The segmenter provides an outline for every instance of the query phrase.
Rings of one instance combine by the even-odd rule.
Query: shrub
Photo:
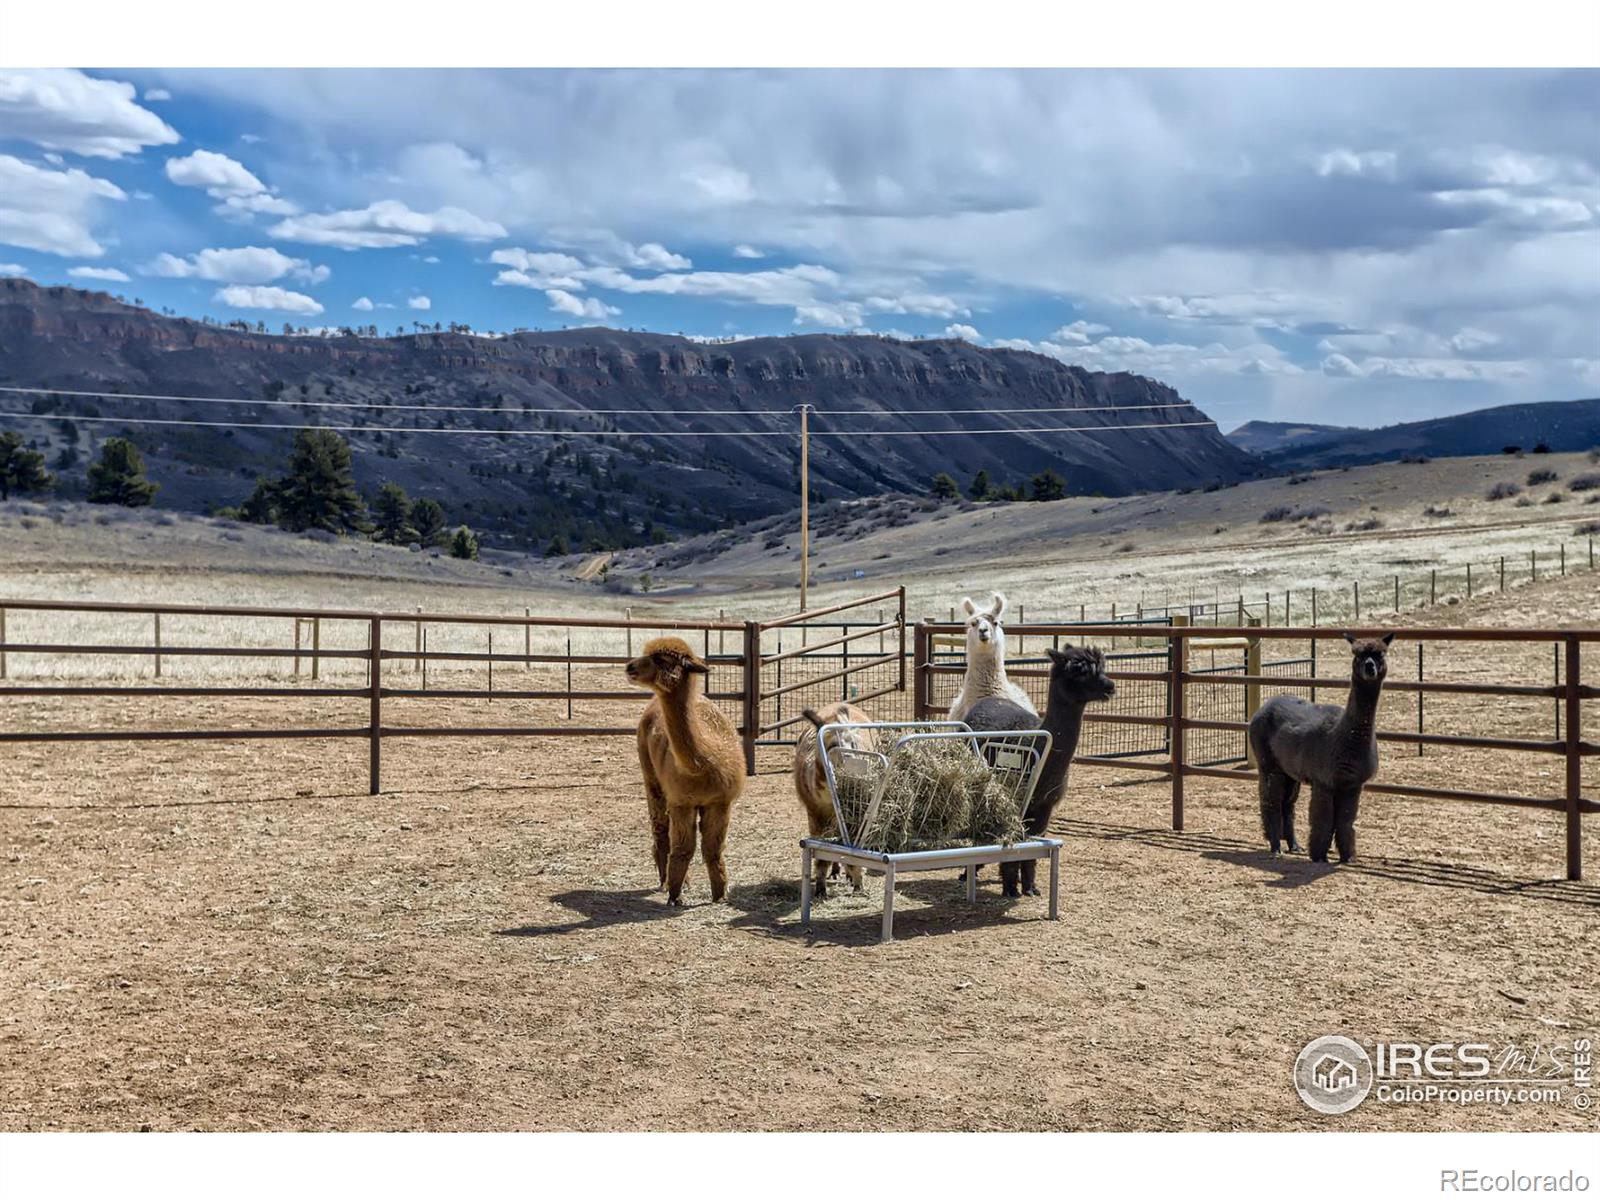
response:
[[[951,500],[960,498],[960,488],[954,478],[944,471],[933,475],[931,483],[931,495],[938,500]]]
[[[1275,506],[1264,512],[1259,519],[1259,523],[1280,523],[1290,518],[1293,510],[1288,506]]]
[[[1430,504],[1423,509],[1422,515],[1431,518],[1446,518],[1454,515],[1452,510],[1446,506],[1434,505]]]
[[[1558,504],[1564,502],[1566,498],[1564,492],[1556,491],[1547,496],[1543,502],[1545,504]]]
[[[1490,501],[1497,501],[1517,496],[1522,492],[1522,486],[1512,481],[1502,481],[1493,485],[1486,494],[1486,499]]]
[[[13,492],[20,494],[45,491],[55,486],[55,477],[45,470],[43,456],[40,452],[25,447],[20,434],[8,431],[0,435],[0,500],[9,500]]]
[[[1406,454],[1401,456],[1399,460],[1402,464],[1413,465],[1420,465],[1429,463],[1431,460],[1427,455],[1418,453],[1419,454]]]
[[[1508,456],[1521,456],[1523,452],[1521,445],[1508,445],[1503,447],[1501,453]]]
[[[1518,497],[1514,506],[1520,508],[1533,506],[1534,501],[1529,497],[1524,495]]]
[[[1528,486],[1532,487],[1556,481],[1558,474],[1553,470],[1545,468],[1539,468],[1529,472],[1526,482]]]
[[[450,553],[452,557],[465,560],[476,560],[479,555],[479,546],[477,538],[467,526],[462,525],[455,531],[450,544]]]
[[[1344,526],[1345,532],[1368,532],[1383,528],[1384,524],[1382,520],[1376,517],[1369,517],[1349,522]]]
[[[1541,441],[1534,446],[1532,452],[1535,454],[1547,454],[1551,453],[1551,449],[1547,443]]]
[[[1582,492],[1600,489],[1600,473],[1585,473],[1573,477],[1569,482],[1569,489],[1574,492]]]
[[[1313,476],[1308,473],[1288,476],[1286,483],[1290,486],[1296,486],[1312,480]]]
[[[1051,501],[1063,499],[1067,491],[1065,481],[1055,470],[1047,469],[1034,475],[1030,481],[1031,499],[1035,501]]]
[[[1580,524],[1575,528],[1574,533],[1577,536],[1591,536],[1600,535],[1600,521],[1587,521]]]

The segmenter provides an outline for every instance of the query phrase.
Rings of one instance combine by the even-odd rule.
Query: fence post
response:
[[[625,629],[626,645],[626,653],[630,659],[633,657],[632,634],[632,630],[631,625]],[[631,613],[631,606],[625,606],[624,613],[625,619],[631,622],[632,618]]]
[[[566,660],[565,664],[566,684],[566,701],[567,719],[571,720],[573,716],[572,677],[572,638],[569,630],[566,636]]]
[[[1262,661],[1261,640],[1259,636],[1250,636],[1247,641],[1245,667],[1247,676],[1260,676],[1262,672]],[[1262,685],[1258,682],[1249,682],[1245,688],[1245,719],[1247,724],[1260,708]],[[1256,766],[1254,750],[1246,733],[1246,761],[1249,766]],[[1248,618],[1250,626],[1259,627],[1262,623],[1260,618]]]
[[[1566,640],[1566,687],[1565,692],[1567,719],[1565,754],[1566,768],[1565,791],[1566,811],[1567,879],[1577,881],[1582,879],[1581,818],[1580,814],[1582,746],[1580,723],[1582,689],[1581,684],[1580,643],[1577,637],[1569,634]]]
[[[369,790],[372,795],[379,795],[381,787],[381,702],[382,698],[381,677],[381,643],[382,639],[381,618],[372,616],[369,626],[369,643],[370,647],[368,659],[370,727],[369,738]]]
[[[1359,581],[1353,581],[1354,615],[1354,620],[1358,625],[1360,621],[1360,604]]]
[[[492,694],[493,688],[493,672],[494,668],[493,649],[493,630],[491,626],[487,631],[488,651],[489,656],[487,661],[488,671],[488,685],[487,690]]]
[[[0,644],[4,644],[7,640],[6,627],[6,610],[0,606]],[[7,679],[7,662],[5,650],[0,649],[0,679]]]
[[[156,651],[154,658],[155,677],[160,678],[162,674],[162,667],[160,651],[162,645],[161,636],[161,614],[157,611],[153,614],[154,630],[154,647]]]
[[[1560,564],[1560,575],[1564,577],[1566,573],[1565,558],[1565,541],[1559,544]]]
[[[899,650],[898,659],[899,667],[898,690],[903,693],[906,687],[905,598],[905,588],[902,584],[898,590],[898,613],[897,617]]]
[[[1187,616],[1173,616],[1174,630],[1169,642],[1170,679],[1169,684],[1170,731],[1169,736],[1172,789],[1172,826],[1175,831],[1183,831],[1183,821],[1185,749],[1185,684],[1183,676],[1187,668],[1188,650],[1187,639],[1181,636],[1181,629],[1189,624]]]
[[[423,636],[422,623],[420,619],[414,623],[414,656],[413,669],[414,673],[420,673],[422,669],[422,660]],[[417,611],[420,617],[423,608],[419,605]]]
[[[1317,588],[1313,585],[1311,597],[1311,627],[1316,628],[1318,624],[1318,593]]]
[[[428,672],[427,641],[427,632],[424,628],[422,632],[421,647],[421,658],[422,690],[426,691],[428,686],[427,680]]]
[[[1472,597],[1472,567],[1470,561],[1466,566],[1466,597],[1469,601]]]
[[[1394,599],[1393,609],[1396,614],[1400,613],[1401,605],[1401,591],[1400,578],[1397,572],[1394,577],[1393,583]],[[1433,602],[1434,589],[1430,584],[1430,606]]]
[[[320,671],[320,617],[312,617],[312,652],[311,677],[313,681],[318,680]]]
[[[1537,581],[1537,549],[1530,549],[1530,582]]]
[[[747,776],[756,775],[756,744],[760,714],[760,628],[754,621],[745,621],[743,637],[743,711],[742,734]]]
[[[930,681],[930,634],[925,620],[918,622],[913,631],[913,660],[912,683],[913,699],[912,718],[915,722],[928,720],[928,696]]]
[[[1424,734],[1425,693],[1419,690],[1417,694],[1417,731],[1419,735]],[[1419,640],[1417,646],[1417,680],[1419,684],[1424,683],[1424,642]],[[1422,757],[1425,750],[1425,745],[1419,741],[1417,748],[1418,756]]]
[[[1505,559],[1503,555],[1499,559],[1499,591],[1503,593],[1505,590]]]

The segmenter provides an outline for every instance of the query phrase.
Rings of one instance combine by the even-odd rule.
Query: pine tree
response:
[[[990,498],[992,486],[986,469],[980,469],[973,478],[968,490],[968,495],[972,500],[981,501]]]
[[[258,477],[251,494],[238,509],[238,519],[255,524],[277,524],[279,519],[278,498],[278,482],[264,477]]]
[[[375,522],[374,539],[381,542],[403,545],[418,539],[418,534],[411,521],[412,505],[404,489],[396,483],[386,482],[382,486],[372,506],[372,512]]]
[[[1055,470],[1047,469],[1034,475],[1030,481],[1032,492],[1031,498],[1035,501],[1050,501],[1062,499],[1066,493],[1064,480]]]
[[[568,555],[570,551],[566,537],[558,532],[550,541],[545,553],[545,557],[562,557]]]
[[[478,542],[475,536],[467,526],[463,525],[458,527],[453,536],[450,545],[450,553],[452,557],[467,560],[473,560],[478,558],[479,548]]]
[[[960,495],[960,490],[958,484],[948,473],[941,472],[933,476],[932,481],[931,493],[934,498],[941,500],[957,499]]]
[[[103,444],[99,460],[88,468],[88,502],[138,507],[149,506],[159,486],[146,479],[144,461],[138,448],[128,439],[113,436]]]
[[[417,500],[412,504],[409,516],[409,523],[415,529],[417,540],[426,546],[438,544],[445,532],[445,512],[439,502],[431,498],[424,497]]]
[[[288,474],[278,484],[278,520],[283,527],[296,532],[317,528],[338,534],[353,530],[364,532],[370,527],[365,518],[365,506],[354,484],[349,445],[338,433],[323,428],[298,432],[290,456]]]
[[[27,494],[47,490],[55,485],[55,477],[45,470],[43,453],[25,447],[21,436],[13,431],[0,434],[0,500],[9,500],[13,492]]]

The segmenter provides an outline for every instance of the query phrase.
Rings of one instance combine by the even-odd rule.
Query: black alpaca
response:
[[[1353,650],[1351,691],[1346,706],[1312,704],[1298,696],[1278,695],[1262,706],[1251,720],[1248,734],[1258,767],[1262,824],[1273,855],[1278,855],[1283,840],[1292,852],[1300,849],[1294,834],[1294,810],[1302,781],[1311,785],[1309,846],[1311,861],[1326,863],[1330,844],[1336,841],[1341,863],[1350,861],[1355,852],[1355,824],[1362,787],[1378,773],[1379,757],[1375,731],[1376,710],[1386,672],[1386,651],[1394,635],[1359,640],[1346,633]]]
[[[1052,735],[1051,750],[1043,766],[1037,786],[1023,818],[1024,832],[1031,837],[1043,834],[1066,788],[1070,765],[1078,743],[1085,708],[1089,703],[1107,700],[1115,694],[1115,683],[1104,675],[1104,654],[1098,649],[1073,647],[1063,650],[1049,649],[1052,662],[1047,703],[1042,719],[1006,698],[992,696],[979,700],[966,712],[965,723],[975,731],[1044,729]],[[1001,864],[1003,894],[1008,897],[1040,894],[1035,884],[1035,861]]]

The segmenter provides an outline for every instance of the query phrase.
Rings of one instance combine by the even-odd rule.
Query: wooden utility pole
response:
[[[809,452],[808,419],[810,406],[803,404],[798,406],[800,421],[800,556],[801,567],[800,588],[800,612],[807,612],[807,601],[809,566]]]

